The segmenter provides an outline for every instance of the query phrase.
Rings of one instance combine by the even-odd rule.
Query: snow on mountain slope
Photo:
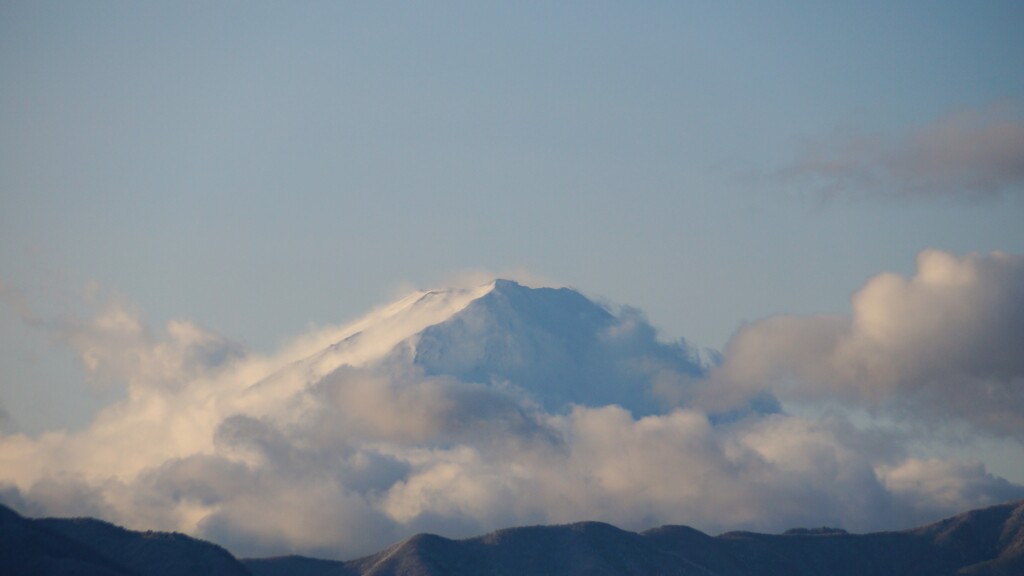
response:
[[[429,326],[442,322],[495,288],[493,282],[470,289],[458,289],[418,291],[379,309],[333,333],[335,340],[323,348],[285,367],[266,378],[251,385],[245,396],[255,396],[263,400],[284,398],[321,379],[341,366],[362,367],[384,358],[402,342],[414,336]]]
[[[469,289],[452,289],[415,292],[337,331],[332,343],[251,386],[245,395],[255,402],[280,402],[340,368],[418,367],[428,376],[450,376],[462,381],[513,388],[527,393],[548,410],[561,410],[572,404],[595,406],[617,404],[639,414],[655,413],[679,399],[678,389],[686,379],[703,373],[696,353],[684,343],[667,344],[657,341],[654,329],[630,309],[618,316],[570,288],[529,288],[509,280],[498,280]]]

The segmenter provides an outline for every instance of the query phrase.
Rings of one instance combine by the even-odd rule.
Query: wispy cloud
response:
[[[155,386],[170,387],[179,386],[196,378],[202,373],[225,363],[242,353],[240,346],[189,321],[173,321],[168,323],[163,333],[155,333],[142,319],[138,311],[129,304],[110,297],[96,316],[85,322],[66,320],[60,323],[56,331],[57,337],[74,349],[89,375],[99,381],[109,383],[122,382],[132,386],[150,387]]]
[[[852,133],[806,143],[797,159],[780,172],[783,178],[793,182],[806,183],[825,196],[871,195],[913,197],[954,197],[975,201],[1024,192],[1024,123],[1016,105],[1007,104],[983,109],[968,109],[938,118],[897,138],[887,138],[877,134]]]

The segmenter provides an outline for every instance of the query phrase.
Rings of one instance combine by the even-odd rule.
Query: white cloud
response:
[[[735,396],[766,387],[790,402],[840,401],[871,409],[913,414],[926,422],[956,421],[974,426],[977,430],[1024,439],[1024,309],[1024,256],[1000,253],[959,257],[930,249],[919,254],[917,275],[909,279],[893,274],[877,275],[852,297],[852,316],[818,317],[781,316],[757,322],[741,329],[729,343],[724,364],[712,375],[707,401],[735,401]]]
[[[943,460],[935,458],[925,459],[910,458],[892,466],[880,467],[879,477],[887,489],[895,496],[901,507],[910,509],[910,513],[925,517],[936,517],[942,510],[953,509],[967,510],[984,506],[993,501],[1007,501],[1020,498],[1020,488],[987,472],[981,463]]]
[[[333,344],[352,338],[353,327],[328,327],[300,339],[270,357],[244,354],[226,340],[181,321],[160,332],[149,329],[132,309],[112,304],[65,336],[96,374],[128,384],[129,396],[104,411],[82,432],[51,432],[34,439],[18,435],[0,436],[0,496],[26,512],[58,515],[91,514],[140,529],[179,530],[214,540],[245,556],[298,553],[347,558],[376,550],[421,530],[462,537],[505,526],[601,519],[633,530],[680,522],[706,530],[751,529],[774,531],[801,525],[836,525],[856,530],[904,527],[1003,498],[1024,496],[1024,488],[993,477],[978,464],[914,458],[896,436],[858,428],[840,416],[815,420],[782,414],[748,414],[745,418],[719,423],[693,406],[638,418],[619,406],[573,407],[570,412],[550,413],[521,389],[427,375],[400,354],[370,363],[354,349]],[[883,280],[862,290],[854,319],[786,319],[749,327],[736,338],[722,369],[736,379],[794,372],[800,377],[838,374],[823,394],[870,398],[872,389],[895,395],[923,375],[944,374],[953,363],[965,374],[1020,374],[1010,347],[996,347],[993,339],[1018,337],[1019,322],[995,314],[1018,292],[1020,260],[1009,256],[955,258],[931,252],[922,257],[922,272],[912,281]],[[843,368],[860,348],[848,342],[850,333],[865,334],[865,355],[895,347],[875,372],[902,377],[846,390],[859,372]],[[635,313],[628,328],[605,337],[626,347],[642,346],[654,337]],[[892,320],[893,309],[905,311],[909,323],[925,311],[953,306],[961,315],[925,315],[917,329]],[[946,328],[947,321],[960,328],[952,346],[932,330]],[[687,383],[667,377],[665,386],[685,402]],[[373,323],[394,318],[392,306],[371,313]],[[964,323],[979,313],[988,320],[963,335]],[[946,352],[937,361],[924,350],[929,347]],[[361,365],[334,362],[346,354]],[[656,368],[667,361],[655,354],[649,359]],[[923,339],[916,349],[902,341],[907,338]],[[740,398],[754,386],[736,385]],[[927,479],[938,470],[946,483]]]
[[[155,333],[141,320],[138,310],[111,297],[95,317],[87,322],[64,321],[57,334],[75,350],[88,373],[103,383],[124,383],[131,387],[181,387],[194,380],[205,372],[222,364],[241,353],[239,346],[188,321],[170,321],[162,334]]]
[[[898,141],[891,141],[880,136],[860,134],[811,143],[806,146],[799,159],[782,171],[783,177],[810,183],[826,195],[885,194],[909,196],[950,196],[974,199],[982,199],[1010,193],[1018,194],[1024,191],[1024,123],[1010,104],[983,109],[968,109],[939,118],[911,132]]]

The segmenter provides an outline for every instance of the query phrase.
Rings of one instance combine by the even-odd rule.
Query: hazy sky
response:
[[[918,253],[931,247],[956,255],[1024,252],[1024,6],[1019,2],[692,3],[674,2],[428,2],[0,2],[0,410],[0,430],[14,433],[83,426],[118,389],[90,383],[61,335],[109,298],[126,303],[155,327],[184,317],[249,349],[267,352],[310,326],[348,321],[411,287],[434,287],[467,270],[538,277],[643,310],[664,337],[721,349],[740,325],[778,314],[851,313],[850,296],[881,272],[914,275]]]

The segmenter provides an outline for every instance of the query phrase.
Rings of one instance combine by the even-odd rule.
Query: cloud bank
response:
[[[970,109],[939,118],[895,140],[872,134],[859,134],[808,144],[798,159],[781,172],[785,178],[809,183],[825,195],[875,194],[916,197],[927,196],[957,197],[972,200],[988,199],[1004,194],[1020,194],[1024,189],[1024,123],[1011,105],[1005,105],[984,109]]]
[[[954,420],[986,433],[1010,436],[1024,441],[1024,308],[1024,257],[1010,254],[972,255],[961,258],[931,249],[919,254],[916,275],[909,279],[893,274],[879,274],[853,295],[851,316],[815,317],[779,316],[744,327],[730,340],[723,364],[711,378],[725,383],[717,391],[768,388],[790,402],[817,402],[825,400],[914,416],[928,422]]]
[[[189,322],[173,321],[163,331],[149,328],[134,309],[112,301],[89,321],[68,325],[61,334],[91,374],[126,385],[126,398],[103,411],[81,432],[52,431],[36,437],[0,435],[0,497],[28,514],[93,515],[138,528],[184,531],[223,544],[239,555],[307,554],[348,559],[424,530],[459,537],[513,525],[603,520],[634,530],[678,522],[713,532],[732,529],[781,530],[797,526],[834,525],[857,531],[905,527],[980,505],[1024,497],[1024,488],[990,474],[980,463],[915,455],[903,432],[865,427],[838,412],[823,418],[742,410],[725,419],[722,414],[767,391],[788,401],[795,398],[908,411],[924,420],[960,419],[988,433],[1024,437],[1020,398],[1024,278],[1022,257],[1000,254],[959,258],[939,252],[925,252],[916,277],[876,276],[856,295],[852,317],[771,319],[742,328],[729,346],[722,364],[702,377],[651,371],[652,385],[667,379],[675,393],[662,411],[640,417],[615,404],[549,409],[519,387],[433,374],[393,353],[373,362],[343,345],[372,339],[385,351],[396,345],[388,339],[400,323],[428,324],[431,319],[402,316],[402,300],[353,324],[314,331],[268,356],[256,355]],[[640,315],[620,315],[608,333],[653,333]],[[635,349],[637,338],[610,339]],[[439,300],[439,311],[456,301]]]

